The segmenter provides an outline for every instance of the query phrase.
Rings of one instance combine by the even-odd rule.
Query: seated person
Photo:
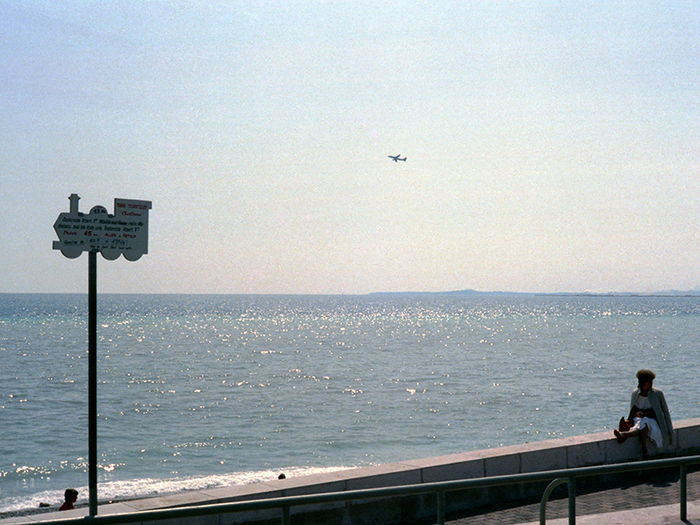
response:
[[[632,393],[629,419],[633,424],[629,431],[614,430],[618,443],[622,443],[629,437],[640,436],[642,447],[642,454],[645,459],[649,457],[647,446],[647,438],[655,444],[660,449],[673,444],[673,429],[670,416],[663,392],[653,387],[654,373],[649,370],[642,369],[637,373],[638,387]]]

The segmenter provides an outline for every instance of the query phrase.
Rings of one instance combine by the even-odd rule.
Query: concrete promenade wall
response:
[[[353,469],[246,485],[190,492],[176,495],[101,505],[97,514],[102,515],[187,506],[301,495],[484,477],[627,462],[639,459],[642,455],[639,440],[631,439],[620,446],[610,431],[599,433],[448,455]],[[350,525],[378,523],[386,525],[435,516],[435,495],[425,495],[417,497],[407,497],[292,508],[292,524],[310,525],[318,523]],[[508,500],[512,501],[534,496],[539,498],[545,488],[545,483],[472,490],[447,494],[447,511],[466,510]],[[700,454],[700,418],[675,422],[675,443],[673,449],[663,451],[663,456]],[[279,510],[202,517],[196,520],[187,520],[187,525],[226,525],[280,518]],[[89,512],[83,508],[68,512],[39,514],[0,520],[0,525],[15,523],[33,523],[53,519],[86,516]],[[183,520],[173,520],[172,525],[182,525]],[[171,525],[161,521],[158,525]]]

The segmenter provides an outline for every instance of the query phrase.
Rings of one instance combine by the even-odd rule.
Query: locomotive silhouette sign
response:
[[[53,249],[58,249],[67,258],[78,258],[83,251],[99,251],[106,260],[115,260],[122,254],[128,261],[135,261],[148,252],[148,217],[152,202],[114,198],[114,215],[109,215],[103,206],[94,206],[87,215],[78,211],[79,197],[76,193],[69,197],[70,203],[70,212],[61,213],[55,223],[54,228],[60,240],[53,243]]]

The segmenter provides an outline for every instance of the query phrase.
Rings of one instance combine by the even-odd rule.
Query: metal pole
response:
[[[569,525],[575,525],[576,521],[576,503],[575,499],[576,495],[576,477],[572,475],[569,479],[568,489],[568,509],[569,515],[568,519]]]
[[[686,523],[687,517],[687,464],[681,464],[680,469],[680,520]]]
[[[437,525],[445,525],[446,503],[446,493],[443,489],[437,492]]]
[[[88,391],[89,430],[88,435],[89,447],[88,456],[89,478],[89,514],[91,518],[97,515],[97,376],[97,288],[97,251],[89,251],[89,272],[88,295],[89,324],[88,331],[89,354],[88,369],[89,378]]]

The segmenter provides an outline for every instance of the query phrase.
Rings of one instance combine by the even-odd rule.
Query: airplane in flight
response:
[[[407,157],[401,158],[400,155],[393,156],[389,155],[388,158],[392,159],[395,162],[401,161],[405,162],[407,159]]]

